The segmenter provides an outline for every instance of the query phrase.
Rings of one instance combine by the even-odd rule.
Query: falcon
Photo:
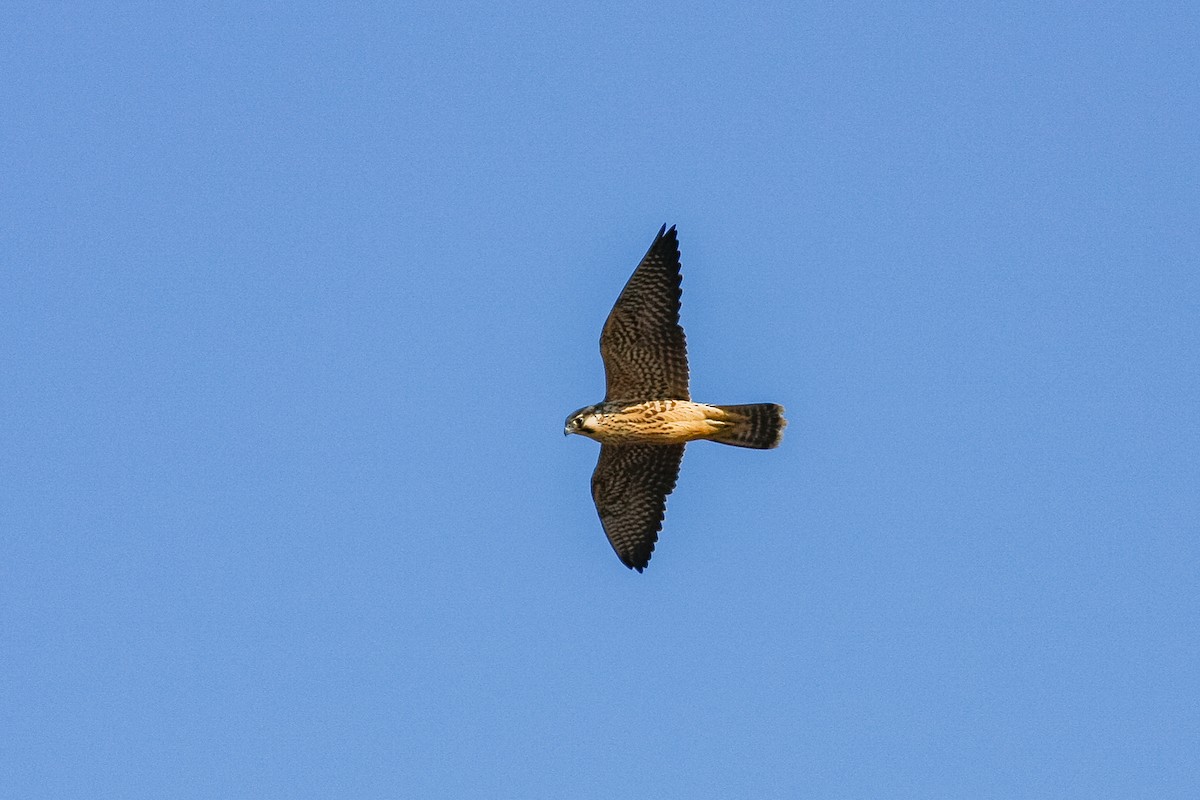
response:
[[[605,401],[573,412],[566,421],[563,435],[580,434],[601,442],[599,459],[591,480],[593,499],[605,533],[621,562],[640,573],[648,565],[664,518],[666,499],[675,486],[686,442],[703,439],[746,448],[769,449],[779,445],[786,422],[781,406],[769,403],[742,405],[709,405],[691,401],[685,337],[679,322],[681,290],[680,256],[676,228],[663,226],[620,294],[601,332],[600,349],[606,372]]]

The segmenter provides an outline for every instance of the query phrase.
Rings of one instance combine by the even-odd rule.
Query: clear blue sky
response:
[[[0,21],[0,530],[0,796],[7,798],[1159,798],[1200,796],[1200,48],[1200,13],[1194,4],[973,4],[365,4],[231,4],[199,11],[162,4],[23,4]],[[779,401],[792,421],[781,449],[760,453],[704,443],[690,446],[653,563],[643,576],[622,568],[605,540],[588,493],[596,443],[560,433],[567,412],[603,397],[599,328],[629,274],[662,223],[679,225],[694,396],[710,402]]]

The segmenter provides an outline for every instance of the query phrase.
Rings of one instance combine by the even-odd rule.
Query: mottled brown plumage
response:
[[[625,565],[640,572],[647,565],[653,551],[665,512],[665,499],[674,489],[685,445],[627,445],[603,445],[591,482],[593,499],[604,529],[614,550]]]
[[[605,367],[607,388],[605,402],[576,411],[568,418],[564,433],[578,433],[602,442],[598,464],[592,476],[592,494],[603,527],[617,555],[626,566],[641,572],[651,557],[664,518],[666,498],[674,488],[686,441],[705,439],[743,447],[764,449],[778,446],[785,424],[782,407],[772,404],[714,406],[690,402],[685,336],[679,322],[681,287],[680,261],[676,230],[664,225],[618,298],[603,328],[599,346]]]
[[[667,231],[664,225],[648,251],[620,294],[605,323],[600,340],[600,348],[605,367],[607,388],[605,400],[689,399],[687,353],[684,333],[679,321],[681,290],[680,256],[675,227]]]

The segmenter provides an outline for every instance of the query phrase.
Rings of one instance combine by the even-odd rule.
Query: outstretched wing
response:
[[[681,284],[679,247],[674,226],[668,231],[664,225],[645,256],[627,283],[612,309],[601,334],[600,348],[605,367],[607,383],[606,400],[667,399],[689,399],[686,346],[684,333],[679,323]]]
[[[681,445],[602,445],[598,463],[592,477],[592,494],[605,533],[621,561],[628,567],[641,572],[648,564],[664,517],[666,498],[674,488],[685,446]]]

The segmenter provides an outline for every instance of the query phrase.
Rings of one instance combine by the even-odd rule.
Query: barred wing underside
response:
[[[665,224],[627,283],[609,315],[600,338],[600,348],[605,367],[607,383],[606,400],[664,399],[689,399],[686,344],[683,330],[679,323],[681,288],[680,257],[675,227],[667,231]]]
[[[597,466],[592,477],[592,494],[603,528],[619,558],[626,566],[641,572],[648,564],[664,518],[666,498],[674,488],[685,446],[681,445],[602,445]]]

